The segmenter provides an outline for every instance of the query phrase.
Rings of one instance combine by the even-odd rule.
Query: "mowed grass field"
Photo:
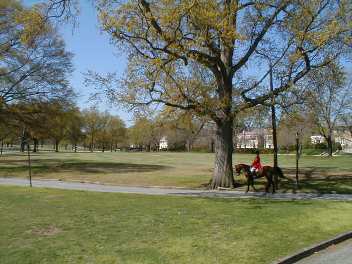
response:
[[[161,263],[230,263],[253,264],[268,263],[315,243],[352,229],[352,202],[316,201],[275,201],[254,199],[244,200],[213,198],[214,199],[200,198],[101,193],[18,187],[8,187],[0,186],[0,264],[19,263],[23,264],[62,263],[124,263],[152,264]]]
[[[40,153],[32,154],[32,170],[34,179],[57,179],[67,181],[91,182],[118,185],[143,186],[157,186],[199,188],[204,188],[211,178],[214,162],[214,154],[206,153],[136,152],[131,153],[125,152],[64,153],[42,152]],[[300,171],[301,187],[300,191],[307,192],[329,193],[333,192],[342,193],[352,193],[352,155],[344,155],[334,157],[302,156],[300,163]],[[25,154],[13,153],[0,156],[0,177],[28,177],[27,158]],[[279,165],[284,168],[285,176],[293,179],[295,175],[295,155],[279,155]],[[241,154],[233,154],[234,163],[251,163],[255,155]],[[281,181],[281,192],[296,192],[293,181]],[[263,165],[272,165],[272,155],[261,155]],[[258,189],[263,189],[263,180],[256,180]],[[236,175],[235,179],[244,184],[244,178]]]

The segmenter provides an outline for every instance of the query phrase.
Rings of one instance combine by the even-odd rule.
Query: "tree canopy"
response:
[[[0,10],[0,102],[0,110],[5,108],[10,104],[22,101],[55,99],[72,97],[73,93],[67,79],[72,71],[72,54],[66,51],[64,42],[58,34],[55,29],[46,18],[44,10],[41,5],[36,5],[30,8],[23,7],[18,1],[13,0],[1,1]]]

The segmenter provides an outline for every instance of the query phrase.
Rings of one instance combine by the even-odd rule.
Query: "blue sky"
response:
[[[101,33],[96,15],[96,11],[90,1],[80,1],[80,13],[77,27],[74,27],[70,24],[64,25],[60,28],[60,32],[66,43],[67,50],[74,54],[73,62],[75,70],[70,80],[71,84],[78,95],[77,102],[80,108],[87,108],[94,103],[87,101],[92,90],[84,86],[84,73],[90,70],[95,71],[99,73],[116,72],[121,76],[124,72],[127,62],[126,57],[117,50],[114,46],[110,44],[109,39],[106,34]],[[125,110],[117,107],[113,107],[104,102],[95,103],[101,111],[108,110],[110,113],[119,115],[129,126],[132,122],[132,115]],[[43,1],[35,0],[24,0],[24,5],[30,5]]]

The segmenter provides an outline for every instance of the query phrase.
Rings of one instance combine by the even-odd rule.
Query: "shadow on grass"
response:
[[[295,175],[295,168],[285,168],[283,171],[286,179],[281,179],[278,192],[281,193],[292,193],[303,192],[308,193],[329,194],[333,193],[342,194],[352,194],[352,172],[333,167],[324,168],[308,167],[300,168],[299,173],[299,189],[296,188]],[[245,191],[247,187],[247,184],[245,179],[236,175],[235,177],[236,183],[240,186],[235,189]],[[265,187],[266,179],[255,179],[255,186],[258,191],[265,191]],[[252,186],[249,191],[253,191]]]
[[[77,171],[81,171],[89,173],[94,173],[105,172],[118,173],[141,172],[148,172],[167,169],[169,166],[158,165],[146,164],[121,163],[106,163],[96,162],[98,163],[90,162],[84,162],[80,163],[65,163],[61,164],[60,169],[64,170],[73,171],[71,170]]]
[[[337,167],[326,167],[322,168],[312,167],[299,168],[299,190],[296,190],[295,181],[295,169],[291,168],[284,169],[284,174],[288,177],[289,181],[282,181],[280,185],[281,187],[281,192],[296,192],[296,191],[317,193],[321,194],[326,193],[352,194],[352,171],[341,170]]]
[[[144,172],[148,172],[167,169],[172,167],[167,166],[147,164],[120,163],[102,162],[63,162],[59,160],[51,159],[41,159],[37,160],[33,160],[32,163],[33,167],[32,168],[33,173],[43,173],[66,172],[71,172],[96,173],[123,173]],[[14,160],[7,160],[3,165],[10,165],[7,167],[0,167],[0,172],[14,173],[18,172],[27,171],[28,168],[24,161]]]
[[[322,179],[303,179],[299,181],[299,191],[305,192],[309,192],[322,194],[327,193],[350,194],[352,194],[352,177],[339,177],[331,178],[333,177],[329,177]],[[295,188],[295,183],[285,181],[280,184],[280,192],[294,192]]]
[[[281,180],[279,186],[279,190],[276,192],[283,193],[294,193],[301,192],[308,193],[329,194],[333,193],[342,194],[352,194],[352,177],[341,177],[335,176],[337,177],[330,177],[318,179],[303,179],[299,180],[299,189],[296,188],[295,180]],[[261,182],[256,181],[255,186],[258,191],[264,191],[265,181],[259,181]],[[245,189],[247,185],[245,183],[241,183],[241,189]]]

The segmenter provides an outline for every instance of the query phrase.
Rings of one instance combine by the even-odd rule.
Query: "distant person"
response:
[[[257,149],[256,153],[256,157],[252,163],[251,168],[251,172],[254,176],[258,176],[258,172],[262,169],[262,165],[261,165],[259,152]]]

